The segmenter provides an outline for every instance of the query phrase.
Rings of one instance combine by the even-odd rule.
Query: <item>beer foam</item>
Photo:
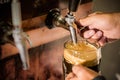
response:
[[[74,44],[70,41],[69,41],[65,43],[64,56],[65,59],[68,63],[76,65],[81,64],[87,66],[92,66],[97,64],[97,48],[91,44],[85,41],[79,41],[76,45]]]

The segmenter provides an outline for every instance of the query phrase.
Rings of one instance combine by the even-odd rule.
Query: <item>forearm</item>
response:
[[[119,13],[115,13],[111,14],[113,15],[113,21],[115,22],[114,33],[117,34],[117,38],[120,39],[120,11]]]

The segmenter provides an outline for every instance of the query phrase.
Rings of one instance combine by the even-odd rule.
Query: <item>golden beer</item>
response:
[[[67,72],[67,74],[71,71],[72,65],[77,65],[81,64],[88,67],[93,68],[93,69],[99,67],[97,66],[98,64],[97,54],[98,52],[98,48],[84,40],[78,40],[77,44],[73,44],[72,41],[67,41],[64,45],[64,65],[65,75]]]

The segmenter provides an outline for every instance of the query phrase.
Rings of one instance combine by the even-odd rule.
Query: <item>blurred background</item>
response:
[[[51,40],[53,41],[49,41],[49,39],[51,39],[54,33],[56,34],[57,30],[52,30],[50,31],[47,29],[49,32],[48,34],[46,31],[46,35],[51,34],[50,36],[45,36],[47,37],[51,37],[49,38],[47,43],[38,45],[33,48],[28,49],[30,61],[30,69],[28,70],[23,70],[21,60],[18,53],[16,53],[12,54],[12,49],[14,50],[14,48],[8,49],[7,46],[12,45],[8,43],[0,45],[0,80],[63,80],[62,60],[63,50],[63,46],[64,42],[70,38],[70,37],[67,31],[67,34],[62,33],[66,30],[61,30],[62,35],[61,33],[62,38],[56,39]],[[44,23],[46,16],[46,15],[49,11],[50,10],[54,8],[58,8],[60,9],[63,16],[65,16],[68,11],[67,9],[68,7],[68,1],[70,0],[20,0],[21,5],[22,19],[22,26],[24,31],[28,31],[36,29],[39,29],[43,28],[42,32],[43,31],[46,30],[46,27]],[[11,13],[11,4],[12,0],[0,0],[0,23],[3,22],[8,23],[9,21],[10,25],[12,20]],[[77,12],[75,13],[77,17],[76,16],[77,21],[79,18],[87,16],[88,14],[91,10],[92,6],[91,2],[93,1],[91,0],[82,0],[82,1],[79,5]],[[1,35],[0,37],[4,35],[1,31],[0,35]],[[41,36],[37,38],[39,39],[43,39]],[[52,38],[55,38],[59,36],[56,36]],[[2,54],[5,53],[7,54]],[[45,30],[44,28],[45,26]],[[46,40],[47,42],[47,39]],[[7,56],[8,55],[10,56]]]

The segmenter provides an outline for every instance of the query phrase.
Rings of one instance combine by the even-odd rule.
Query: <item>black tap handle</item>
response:
[[[1,21],[0,24],[0,45],[4,45],[6,43],[12,43],[13,45],[13,40],[12,33],[13,27],[10,23],[5,21]]]
[[[69,0],[69,11],[72,12],[76,12],[79,5],[81,1],[82,0]]]
[[[59,15],[61,15],[60,10],[56,8],[51,10],[50,10],[46,17],[45,22],[46,26],[50,29],[54,27],[53,20]]]

